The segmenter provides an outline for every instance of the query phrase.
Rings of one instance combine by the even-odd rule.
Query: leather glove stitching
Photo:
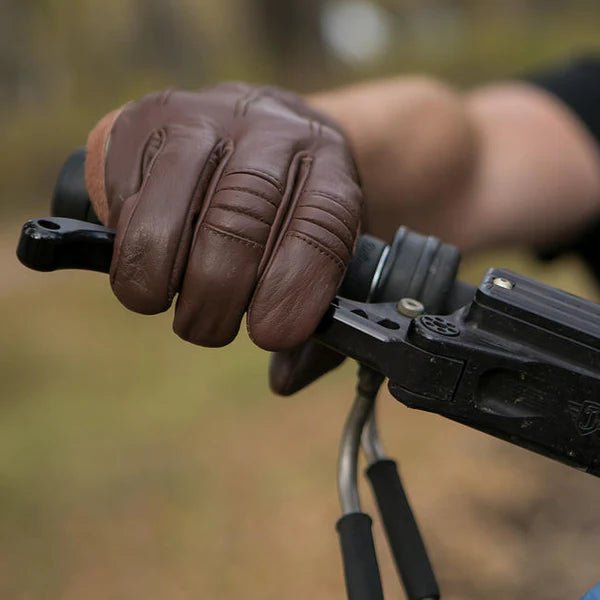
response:
[[[251,88],[239,98],[234,107],[234,117],[243,117],[247,116],[249,105],[259,99],[263,94],[265,90],[261,87],[257,88]]]
[[[253,335],[254,310],[255,300],[259,295],[269,269],[274,260],[281,245],[287,234],[297,202],[302,196],[304,187],[309,175],[313,158],[305,153],[299,153],[294,156],[289,169],[285,193],[282,197],[282,201],[274,222],[264,253],[258,268],[258,278],[247,311],[247,330],[250,338],[254,343],[258,343]],[[273,240],[274,234],[278,236]],[[280,227],[276,226],[281,223]]]
[[[247,187],[241,186],[228,186],[226,187],[220,187],[218,191],[238,191],[246,193],[262,199],[266,201],[277,209],[280,206],[274,202],[266,195]],[[224,173],[223,178],[233,174],[237,174],[240,172],[229,172],[225,174]]]
[[[311,189],[306,191],[306,195],[312,195],[322,197],[330,200],[338,205],[348,213],[353,220],[357,220],[357,215],[353,214],[351,210],[347,207],[341,199],[333,195],[326,192]]]
[[[346,269],[344,262],[337,255],[310,236],[293,231],[287,233],[287,236],[298,238],[314,248],[320,253],[328,257],[332,261],[333,261],[342,273],[344,273]]]
[[[200,207],[194,227],[196,229],[199,223],[203,222],[211,206],[212,201],[219,184],[222,179],[229,160],[235,149],[234,142],[230,139],[222,139],[216,143],[198,179],[197,185],[194,191],[193,201],[190,205],[195,205]],[[207,185],[202,189],[203,182]]]
[[[247,116],[251,106],[256,103],[263,98],[269,96],[267,87],[259,87],[255,92],[255,94],[248,98],[244,106],[242,115],[245,117]]]
[[[206,223],[202,223],[198,229],[205,229],[214,234],[219,235],[254,248],[262,250],[264,247],[263,245],[255,241],[232,233],[227,231],[222,230],[210,224]]]
[[[341,224],[348,232],[350,237],[354,240],[355,235],[353,231],[352,231],[347,223],[342,219],[333,213],[326,210],[319,206],[310,204],[304,204],[302,208],[308,208],[320,211],[327,215],[327,217],[332,218]]]
[[[295,217],[295,221],[303,221],[309,223],[326,231],[337,238],[348,251],[351,255],[352,251],[352,247],[349,246],[348,242],[343,239],[334,231],[323,224],[318,222],[317,220],[306,217]],[[334,250],[331,250],[332,253],[337,255]]]
[[[143,180],[153,159],[160,150],[164,142],[164,130],[160,129],[161,130],[154,130],[149,136],[145,144],[142,156],[141,179]]]
[[[273,186],[280,194],[284,194],[284,189],[278,180],[271,174],[256,168],[247,168],[243,169],[237,169],[225,172],[223,176],[238,175],[238,174],[243,175],[249,174],[250,175],[254,175],[262,179]]]
[[[205,207],[212,199],[211,191],[214,196],[214,188],[218,184],[213,182],[220,179],[220,173],[226,166],[228,160],[234,149],[232,140],[219,140],[213,148],[197,180],[187,211],[180,239],[172,262],[168,296],[169,305],[180,289],[182,280],[185,275],[190,250],[193,246],[196,231],[199,222],[203,221],[207,211]],[[191,234],[192,239],[186,250],[185,242]],[[179,264],[179,268],[174,267]]]
[[[265,248],[264,254],[258,269],[258,283],[255,289],[255,295],[260,288],[262,280],[277,252],[291,221],[296,204],[302,193],[310,168],[312,157],[301,151],[294,156],[288,169],[288,174],[285,191],[281,199]]]
[[[266,219],[251,213],[248,208],[242,209],[235,207],[223,205],[214,205],[214,203],[211,207],[212,210],[221,210],[229,212],[236,213],[263,223],[270,227],[272,225],[271,222]],[[229,190],[233,188],[220,188],[220,190]]]
[[[152,172],[153,168],[165,145],[166,137],[164,130],[159,130],[161,137],[161,145],[155,153],[148,165],[148,171],[142,174],[143,178],[139,190],[127,199],[128,202],[130,198],[136,197],[134,205],[128,216],[127,221],[124,226],[120,227],[111,264],[110,277],[110,282],[113,289],[118,285],[119,274],[121,263],[121,243],[118,241],[126,238],[130,224],[134,216],[139,203],[139,200]]]

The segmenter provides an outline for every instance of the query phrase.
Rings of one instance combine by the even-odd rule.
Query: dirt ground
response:
[[[170,332],[169,315],[150,319],[129,314],[112,298],[102,275],[66,273],[44,275],[26,272],[12,258],[17,222],[0,236],[2,343],[0,354],[0,600],[251,599],[343,599],[342,577],[334,524],[338,516],[335,477],[337,442],[354,383],[351,364],[294,398],[282,399],[270,396],[265,383],[266,357],[241,336],[232,347],[216,352],[183,344]],[[381,422],[388,451],[399,460],[404,480],[421,524],[446,600],[576,599],[600,578],[600,481],[432,415],[410,411],[384,393],[381,400]],[[388,598],[403,597],[379,529],[375,531]],[[565,264],[559,270],[535,272],[570,289],[586,286],[579,269]],[[362,494],[373,515],[373,506],[366,488]]]

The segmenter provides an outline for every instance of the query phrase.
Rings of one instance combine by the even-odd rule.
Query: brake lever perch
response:
[[[388,377],[390,393],[407,406],[438,414],[600,477],[600,306],[506,270],[492,269],[486,274],[471,303],[451,315],[439,316],[426,314],[413,319],[400,315],[395,304],[365,304],[337,297],[316,334],[318,341]]]

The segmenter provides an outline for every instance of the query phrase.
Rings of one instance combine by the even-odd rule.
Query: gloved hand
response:
[[[287,352],[274,361],[271,372],[272,387],[279,393],[290,393],[342,359],[328,351],[320,352],[302,345],[314,331],[338,288],[357,239],[362,199],[356,170],[343,135],[326,119],[307,106],[300,98],[282,90],[238,84],[224,84],[195,93],[176,91],[152,94],[107,115],[89,135],[86,165],[86,184],[97,215],[103,223],[117,230],[110,276],[113,292],[128,309],[149,315],[167,310],[177,294],[173,330],[184,339],[202,346],[223,346],[234,340],[245,312],[250,337],[262,349]]]

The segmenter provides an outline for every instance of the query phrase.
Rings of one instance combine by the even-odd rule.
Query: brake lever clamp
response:
[[[600,476],[600,349],[600,306],[506,270],[490,269],[468,305],[450,315],[423,315],[413,319],[398,313],[395,304],[366,304],[337,298],[315,336],[325,345],[366,365],[389,379],[389,389],[394,397],[410,407],[436,413],[593,474]]]

